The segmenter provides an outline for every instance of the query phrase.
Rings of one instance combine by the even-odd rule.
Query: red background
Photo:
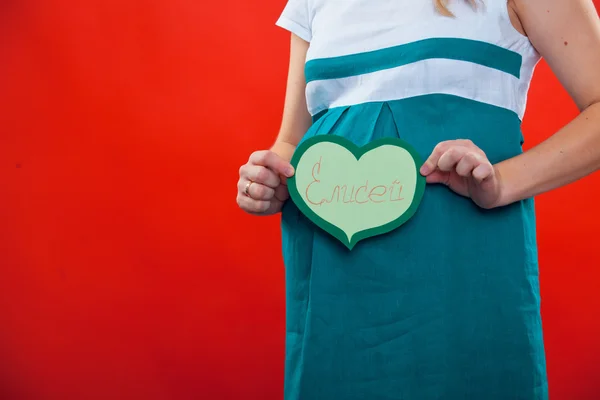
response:
[[[269,146],[278,129],[283,102],[289,36],[273,25],[286,0],[250,1],[61,0],[9,0],[0,2],[0,400],[241,399],[273,400],[282,398],[284,337],[284,277],[278,237],[278,218],[250,218],[238,210],[235,203],[237,171],[252,150]],[[595,201],[600,192],[600,176],[596,175],[538,198],[541,283],[551,396],[555,400],[590,400],[600,398],[600,370],[595,366],[600,353],[600,321],[597,317],[600,256],[596,242],[600,212]],[[543,62],[537,69],[524,128],[527,148],[546,138],[576,115],[576,108]]]

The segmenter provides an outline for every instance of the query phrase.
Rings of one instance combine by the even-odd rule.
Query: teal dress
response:
[[[286,335],[285,400],[544,400],[548,397],[540,309],[534,203],[532,198],[492,210],[481,209],[469,199],[456,194],[443,185],[427,185],[420,207],[412,219],[392,232],[361,241],[352,250],[308,220],[291,200],[284,205],[282,216],[282,238],[286,277]],[[339,135],[360,146],[380,138],[399,138],[411,144],[424,160],[439,142],[456,139],[471,139],[494,164],[522,153],[521,120],[529,78],[537,60],[516,44],[499,46],[501,34],[493,31],[500,39],[485,41],[461,38],[436,37],[403,43],[401,34],[395,46],[372,44],[374,50],[327,57],[309,53],[306,67],[307,101],[315,121],[302,140],[318,135]],[[495,18],[492,0],[483,19]],[[458,79],[439,79],[436,67],[441,75],[450,74]],[[312,34],[311,46],[324,49]],[[465,15],[473,10],[458,8],[454,13]],[[470,74],[467,80],[462,78],[465,67]],[[390,32],[383,23],[381,36]],[[285,12],[279,25],[286,25]],[[335,29],[335,16],[328,20]],[[356,1],[366,7],[368,2]]]

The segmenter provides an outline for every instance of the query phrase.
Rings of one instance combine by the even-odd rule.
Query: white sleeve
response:
[[[311,19],[309,9],[308,0],[288,0],[287,4],[278,20],[277,20],[276,25],[293,33],[304,40],[310,42],[312,38],[311,29]]]

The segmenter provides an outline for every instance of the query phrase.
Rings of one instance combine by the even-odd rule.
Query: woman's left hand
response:
[[[439,183],[444,184],[459,195],[470,197],[480,208],[489,209],[500,206],[503,189],[501,178],[496,167],[491,164],[484,152],[469,140],[453,140],[439,143],[435,148],[420,170],[421,174],[426,177],[427,183]]]

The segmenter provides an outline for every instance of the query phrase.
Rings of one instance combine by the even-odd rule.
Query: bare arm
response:
[[[309,43],[300,38],[292,33],[291,38],[290,58],[286,93],[282,121],[280,131],[276,140],[271,150],[276,153],[285,160],[290,160],[297,145],[311,125],[311,117],[307,109],[305,93],[306,85],[304,71],[305,62]]]
[[[278,213],[289,196],[285,180],[295,172],[289,162],[298,144],[310,126],[312,121],[306,105],[304,67],[309,44],[292,33],[288,80],[281,128],[276,140],[270,150],[259,150],[251,154],[247,163],[241,166],[239,172],[240,178],[237,185],[237,204],[246,212],[257,215],[270,215]]]
[[[545,192],[570,183],[600,169],[600,24],[596,10],[591,0],[515,0],[512,5],[518,16],[523,28],[533,44],[547,62],[562,84],[569,93],[581,111],[580,115],[550,138],[534,148],[517,157],[504,161],[496,166],[504,186],[500,205],[507,204]]]

